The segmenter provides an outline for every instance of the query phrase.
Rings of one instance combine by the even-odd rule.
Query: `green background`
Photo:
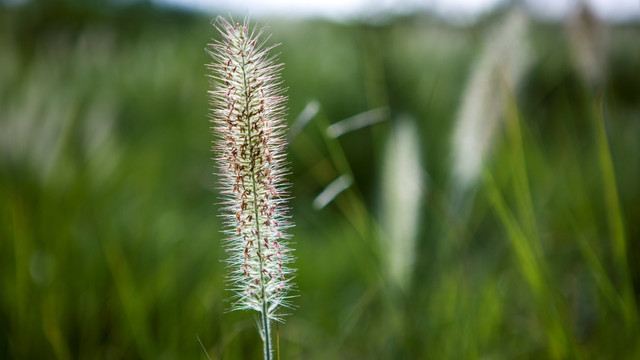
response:
[[[426,15],[404,16],[374,23],[333,23],[320,20],[259,19],[278,44],[289,99],[287,117],[290,125],[309,101],[317,100],[321,110],[287,149],[291,166],[293,233],[297,270],[295,308],[277,328],[281,359],[640,359],[640,335],[637,294],[640,286],[640,26],[635,22],[608,27],[606,82],[595,88],[584,83],[573,61],[564,23],[535,20],[530,25],[533,59],[518,95],[510,98],[484,174],[474,188],[454,200],[451,171],[451,137],[465,85],[483,49],[488,31],[506,15],[505,8],[469,26],[453,25]],[[69,1],[32,1],[23,6],[0,5],[0,276],[0,359],[205,359],[232,359],[261,358],[262,348],[253,312],[229,312],[221,239],[207,103],[206,44],[217,35],[209,23],[211,16],[154,7],[148,4]],[[422,165],[426,177],[412,280],[404,290],[388,281],[379,242],[381,161],[388,133],[403,115],[414,119],[419,130]],[[329,140],[323,133],[330,123],[379,107],[388,108],[388,120]],[[355,183],[321,211],[312,207],[313,199],[335,178],[347,172]]]

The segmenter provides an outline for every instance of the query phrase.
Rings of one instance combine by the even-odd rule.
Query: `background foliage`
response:
[[[637,293],[640,289],[640,62],[640,29],[636,23],[609,27],[607,82],[595,89],[583,82],[571,58],[563,23],[532,22],[534,62],[518,95],[510,100],[485,174],[474,188],[454,201],[451,174],[450,138],[466,80],[483,47],[485,34],[504,14],[503,10],[469,26],[452,26],[423,14],[395,19],[376,25],[266,19],[273,41],[279,43],[289,97],[289,118],[292,123],[310,100],[317,100],[321,110],[289,146],[299,290],[296,309],[278,329],[281,359],[428,358],[439,359],[640,358]],[[47,1],[0,7],[0,358],[166,359],[206,358],[198,337],[211,358],[260,358],[261,346],[253,316],[246,312],[228,313],[220,240],[207,105],[204,46],[215,33],[206,16],[155,8],[145,3],[115,5],[103,2]],[[381,158],[387,134],[402,115],[414,118],[419,132],[426,180],[412,282],[404,291],[387,280],[378,241]],[[331,139],[324,134],[328,124],[380,106],[390,110],[387,121]],[[347,172],[355,183],[321,211],[312,207],[313,199],[335,178]]]

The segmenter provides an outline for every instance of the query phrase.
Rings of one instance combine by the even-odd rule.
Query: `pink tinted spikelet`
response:
[[[288,247],[289,237],[284,231],[290,226],[286,203],[288,185],[284,177],[286,171],[284,151],[285,142],[284,103],[286,99],[280,78],[282,64],[276,63],[276,57],[268,54],[275,46],[265,46],[265,40],[259,39],[265,29],[249,29],[246,22],[238,25],[219,17],[213,24],[221,35],[221,40],[213,40],[207,50],[213,60],[208,66],[212,89],[208,92],[210,97],[212,129],[217,138],[214,148],[220,179],[220,187],[226,236],[225,245],[228,254],[229,282],[234,293],[232,309],[252,309],[261,313],[261,334],[265,343],[265,352],[271,352],[269,341],[269,324],[271,320],[279,320],[278,307],[289,307],[289,293],[292,287],[293,270],[288,267],[293,258]]]

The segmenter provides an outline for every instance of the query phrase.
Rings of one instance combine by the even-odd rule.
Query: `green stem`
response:
[[[623,221],[624,217],[620,203],[613,160],[604,122],[603,105],[603,100],[601,96],[598,96],[595,101],[595,126],[598,156],[601,170],[610,236],[614,259],[621,282],[622,309],[624,316],[624,320],[628,331],[633,331],[637,330],[638,322],[638,315],[636,305],[636,301],[628,263],[627,252],[627,235],[626,235]]]
[[[263,325],[264,329],[264,343],[263,341],[264,359],[267,360],[271,360],[271,352],[270,329],[270,323],[267,314],[267,305],[266,301],[263,301],[262,318]]]

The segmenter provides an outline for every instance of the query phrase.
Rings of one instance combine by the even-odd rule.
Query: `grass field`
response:
[[[588,58],[565,24],[530,19],[523,36],[496,55],[497,30],[510,13],[505,9],[470,26],[452,26],[440,20],[418,15],[395,19],[379,25],[262,19],[278,46],[288,93],[288,121],[297,129],[287,151],[291,166],[293,233],[297,273],[296,308],[277,329],[281,359],[640,359],[638,300],[640,285],[640,28],[637,23],[594,28],[597,70],[585,74],[580,61]],[[0,6],[0,359],[206,359],[230,359],[260,358],[262,350],[254,313],[228,311],[223,247],[208,116],[205,46],[215,34],[207,16],[173,12],[144,5],[108,8],[49,2],[21,7]],[[475,94],[484,98],[467,112],[475,114],[478,139],[491,131],[480,171],[462,181],[454,170],[459,157],[471,152],[456,150],[453,140],[467,95],[473,104]],[[390,140],[406,122],[412,124],[418,147],[398,160],[417,167],[419,185],[409,194],[386,173]],[[313,201],[332,181],[344,175],[352,184],[321,208]],[[327,127],[358,114],[374,123],[334,137]],[[389,257],[401,245],[410,250],[399,252],[402,282],[393,277]],[[293,125],[307,106],[317,109],[304,127]],[[506,62],[494,69],[480,64],[490,55]],[[474,76],[489,81],[481,91],[471,91]],[[407,237],[402,244],[393,226]],[[402,196],[419,200],[403,205]],[[517,68],[513,79],[504,68]]]

